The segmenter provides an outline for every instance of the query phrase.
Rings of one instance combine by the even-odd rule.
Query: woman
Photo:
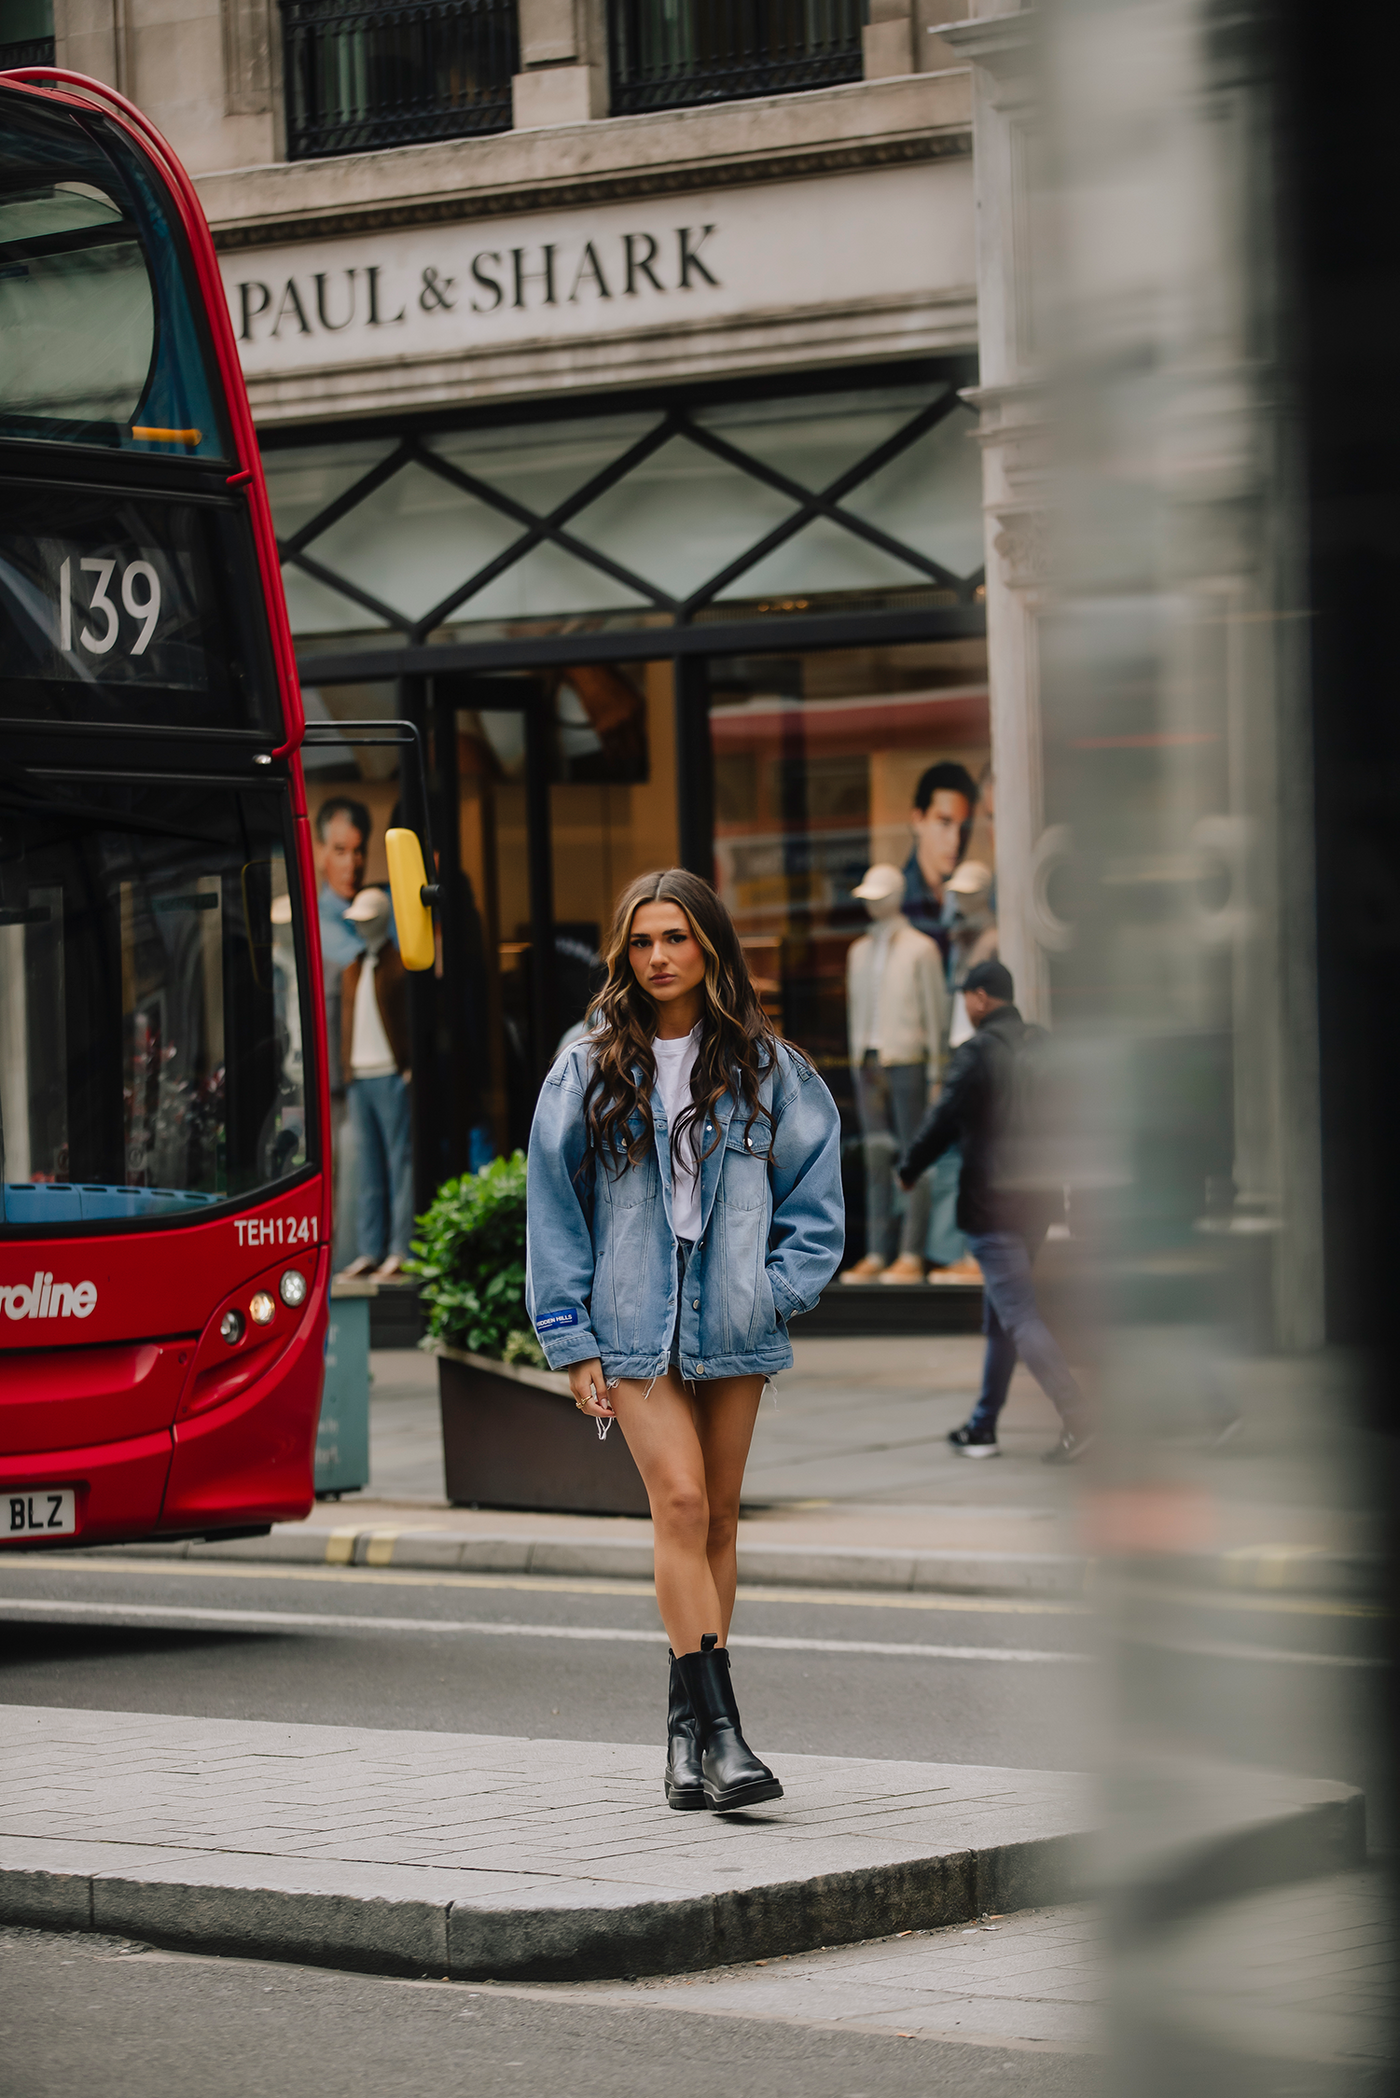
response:
[[[529,1145],[527,1305],[551,1368],[566,1369],[578,1409],[598,1419],[600,1435],[617,1419],[646,1486],[653,1518],[657,1601],[672,1648],[665,1797],[673,1808],[730,1811],[783,1796],[780,1782],[743,1741],[726,1644],[735,1594],[737,1522],[744,1469],[765,1380],[793,1361],[785,1322],[813,1306],[838,1265],[844,1241],[837,1107],[807,1059],[778,1040],[754,992],[737,936],[724,906],[701,878],[675,869],[639,877],[620,898],[606,951],[607,983],[595,1002],[596,1026],[559,1056],[542,1089]]]

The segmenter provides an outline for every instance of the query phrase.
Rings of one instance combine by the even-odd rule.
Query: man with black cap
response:
[[[999,1156],[1036,1088],[1023,1079],[1044,1033],[1026,1024],[1015,1005],[1012,973],[998,960],[986,960],[970,969],[963,986],[966,1009],[975,1032],[957,1051],[937,1099],[899,1165],[900,1182],[908,1189],[931,1163],[957,1143],[962,1153],[956,1220],[984,1274],[983,1330],[987,1338],[981,1393],[970,1419],[947,1438],[956,1453],[973,1459],[998,1455],[997,1424],[1018,1355],[1057,1408],[1063,1423],[1061,1436],[1043,1461],[1060,1464],[1076,1462],[1092,1440],[1084,1398],[1065,1358],[1036,1306],[1031,1267],[1060,1201],[1036,1191],[1001,1184]]]

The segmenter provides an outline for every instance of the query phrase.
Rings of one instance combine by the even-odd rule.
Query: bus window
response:
[[[227,459],[232,447],[208,377],[209,352],[187,281],[188,260],[165,199],[119,129],[104,117],[54,106],[0,87],[0,432],[8,436],[67,441],[170,456]]]
[[[292,939],[284,795],[281,788],[31,779],[0,787],[0,1135],[4,1225],[19,1229],[176,1219],[274,1187],[312,1163],[303,1062],[301,963]]]
[[[104,424],[130,427],[143,393],[154,347],[155,315],[152,291],[134,226],[112,198],[86,183],[56,182],[8,195],[0,204],[0,244],[6,259],[0,266],[0,387],[9,415],[85,425]]]

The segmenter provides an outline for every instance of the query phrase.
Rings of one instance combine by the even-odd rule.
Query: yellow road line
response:
[[[1278,1595],[1231,1588],[1223,1590],[1189,1587],[1171,1588],[1125,1578],[1119,1585],[1120,1591],[1129,1594],[1136,1601],[1160,1602],[1178,1608],[1191,1606],[1230,1611],[1248,1611],[1336,1617],[1383,1618],[1392,1614],[1386,1604],[1337,1598]]]

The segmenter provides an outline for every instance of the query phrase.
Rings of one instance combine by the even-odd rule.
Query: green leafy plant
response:
[[[523,1152],[497,1159],[478,1171],[444,1183],[429,1208],[417,1220],[418,1229],[405,1270],[422,1278],[421,1297],[428,1311],[427,1348],[438,1342],[501,1360],[545,1368],[545,1358],[528,1320],[525,1302],[526,1162]]]

